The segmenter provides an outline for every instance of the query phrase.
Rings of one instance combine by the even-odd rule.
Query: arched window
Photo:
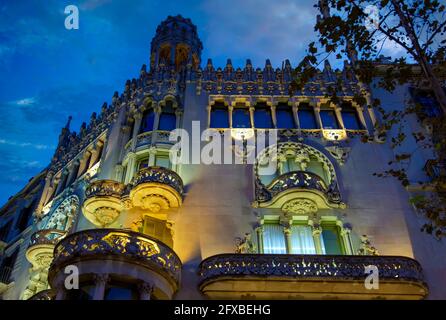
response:
[[[211,116],[210,127],[213,128],[228,128],[229,126],[229,116],[227,107],[225,106],[223,102],[216,102],[211,108]]]
[[[141,122],[141,126],[139,132],[140,133],[148,132],[153,130],[154,120],[154,112],[152,108],[149,108],[144,111]]]
[[[277,128],[280,129],[293,129],[296,127],[293,114],[292,108],[286,103],[279,103],[276,108],[276,112]]]
[[[302,129],[317,129],[318,127],[315,116],[314,111],[314,109],[307,103],[301,103],[299,106],[298,111],[298,115],[300,127]]]
[[[166,105],[162,108],[162,112],[160,116],[158,130],[169,131],[173,131],[176,127],[176,117],[175,113],[173,109],[173,102],[169,100],[167,102],[166,100]]]
[[[352,106],[351,103],[343,103],[341,109],[342,107],[342,116],[345,128],[348,129],[358,130],[362,129],[362,126],[359,118],[357,109]]]
[[[249,108],[247,107],[243,104],[237,104],[233,110],[232,113],[232,127],[235,128],[250,128],[251,126],[250,119],[250,115]]]
[[[262,102],[263,103],[258,103],[255,108],[254,117],[254,124],[256,128],[273,128],[273,124],[272,120],[271,109],[267,104]]]
[[[322,106],[320,111],[320,115],[322,122],[323,128],[326,129],[338,129],[340,128],[334,109],[327,106]]]

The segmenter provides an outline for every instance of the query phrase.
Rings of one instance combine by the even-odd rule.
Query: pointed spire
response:
[[[286,58],[285,63],[285,68],[291,68],[291,64],[288,58],[287,60]]]
[[[247,59],[246,62],[246,66],[247,68],[250,67],[248,68],[252,67],[252,64],[251,59]]]
[[[228,67],[232,68],[232,63],[231,59],[227,59],[226,67]]]
[[[212,68],[213,66],[212,59],[209,58],[207,61],[207,66],[208,68]]]
[[[72,117],[71,114],[68,118],[67,122],[65,126],[65,129],[69,130],[70,129],[71,119],[72,121]]]
[[[265,68],[267,68],[272,67],[270,59],[266,59]]]

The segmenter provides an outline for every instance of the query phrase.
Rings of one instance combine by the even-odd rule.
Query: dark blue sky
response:
[[[141,64],[148,64],[151,39],[155,32],[156,26],[169,15],[183,14],[195,23],[204,46],[202,64],[212,57],[215,66],[224,67],[227,58],[231,58],[234,65],[243,67],[247,58],[251,59],[255,67],[263,67],[266,58],[270,58],[274,67],[278,67],[287,57],[294,66],[303,55],[308,42],[315,39],[313,28],[316,13],[311,0],[187,0],[183,1],[159,0],[95,0],[71,1],[57,0],[35,1],[16,0],[12,1],[0,0],[0,152],[2,156],[0,162],[0,205],[24,186],[29,179],[47,166],[56,146],[60,129],[66,122],[68,115],[73,115],[72,129],[77,131],[81,123],[88,120],[92,112],[99,111],[103,101],[109,102],[114,91],[121,92],[126,80],[138,76]],[[78,5],[80,12],[80,30],[66,30],[64,26],[64,7],[70,4]]]

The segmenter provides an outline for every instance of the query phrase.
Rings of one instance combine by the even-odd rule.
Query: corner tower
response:
[[[151,70],[161,67],[174,67],[177,72],[186,67],[194,69],[199,67],[201,60],[202,43],[198,36],[196,26],[192,23],[190,19],[178,15],[174,17],[170,16],[157,27],[156,33],[151,43],[151,55],[150,64]]]

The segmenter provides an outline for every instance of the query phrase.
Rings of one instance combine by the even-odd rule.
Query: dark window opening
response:
[[[410,88],[409,90],[413,100],[417,104],[422,108],[419,112],[419,117],[422,119],[427,117],[430,118],[435,118],[443,115],[442,109],[440,107],[434,94],[431,90],[425,90],[414,88]],[[446,87],[444,90],[446,91]]]
[[[328,129],[339,129],[340,127],[334,110],[329,108],[321,108],[320,112],[323,128]]]
[[[292,107],[290,106],[286,103],[279,103],[277,107],[276,108],[276,112],[277,128],[280,129],[293,129],[296,127],[293,114]]]
[[[163,107],[162,112],[160,116],[158,130],[169,131],[173,131],[176,127],[176,117],[175,113],[173,109],[173,105],[172,101],[167,101],[165,106]]]
[[[317,129],[318,127],[317,122],[315,116],[314,110],[309,104],[305,103],[304,104],[300,104],[298,110],[298,115],[300,127],[302,129]]]
[[[227,108],[224,104],[223,102],[216,102],[211,108],[211,116],[210,127],[213,128],[229,128],[229,114]]]
[[[16,249],[13,254],[3,259],[3,260],[0,266],[0,282],[3,283],[9,283],[13,281],[11,278],[13,269],[18,255],[19,249]]]
[[[8,238],[9,232],[11,228],[12,224],[12,220],[11,220],[8,222],[0,228],[0,241],[2,241],[6,242],[6,241]]]
[[[35,200],[27,207],[22,209],[21,213],[16,225],[17,229],[21,232],[27,228],[29,224],[30,220],[30,219],[32,216],[36,200]]]
[[[139,132],[140,133],[148,132],[153,130],[154,120],[154,113],[152,108],[149,109],[144,111],[141,122],[141,126]]]
[[[233,109],[232,116],[232,127],[235,128],[251,128],[250,117],[250,112],[248,107],[244,107],[243,105],[238,105]]]
[[[254,123],[256,128],[262,128],[266,129],[269,128],[273,128],[273,124],[272,120],[271,109],[266,103],[260,103],[256,105],[254,115]]]
[[[112,284],[108,285],[105,291],[104,296],[104,300],[137,300],[139,299],[139,295],[134,285],[129,284],[111,283]]]
[[[344,104],[341,106],[342,110],[342,116],[345,128],[347,129],[358,130],[362,129],[362,126],[359,118],[357,109],[352,106],[351,104]]]

